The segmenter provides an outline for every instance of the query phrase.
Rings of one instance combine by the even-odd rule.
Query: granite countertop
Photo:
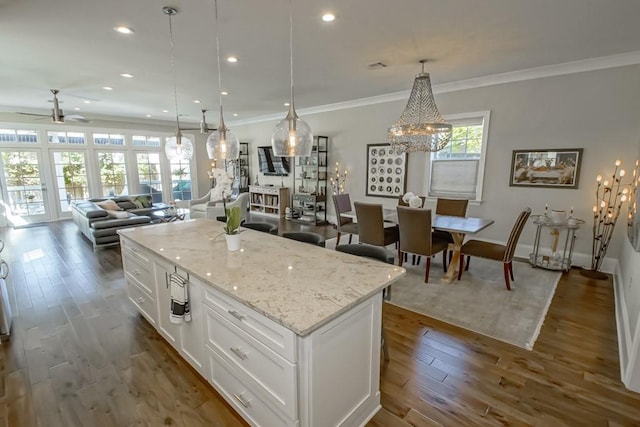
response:
[[[195,219],[169,223],[117,230],[123,239],[129,239],[169,262],[179,267],[299,335],[303,337],[405,275],[403,268],[248,229],[241,229],[241,251],[227,252],[222,222],[203,219]]]

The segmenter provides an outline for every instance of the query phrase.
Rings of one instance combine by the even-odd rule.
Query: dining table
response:
[[[473,235],[478,233],[493,224],[494,220],[486,218],[472,217],[462,217],[436,214],[433,218],[432,227],[435,230],[445,231],[450,233],[453,239],[453,243],[450,243],[448,249],[452,251],[452,257],[445,275],[442,278],[442,282],[451,283],[457,278],[462,246],[466,235]],[[386,224],[394,225],[398,223],[397,210],[394,208],[383,207],[383,218]],[[355,210],[344,212],[340,215],[357,221],[357,216]]]

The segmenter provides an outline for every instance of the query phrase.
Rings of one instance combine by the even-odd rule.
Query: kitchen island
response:
[[[140,312],[177,351],[252,425],[276,426],[348,426],[365,424],[379,409],[379,376],[382,290],[406,273],[402,268],[251,230],[241,231],[241,251],[227,252],[222,223],[202,219],[119,230],[129,298]],[[177,323],[170,322],[171,293],[168,285],[171,275],[177,275],[188,283],[192,321]]]

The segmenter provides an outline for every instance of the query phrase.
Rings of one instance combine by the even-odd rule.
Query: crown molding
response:
[[[599,70],[640,64],[640,51],[634,51],[625,53],[551,65],[491,75],[470,79],[434,85],[432,89],[435,94],[440,94],[503,84],[569,74]],[[410,91],[402,91],[382,95],[335,103],[306,108],[297,110],[298,115],[308,115],[334,111],[403,100],[409,99]],[[256,123],[281,120],[286,113],[277,113],[243,120],[229,121],[229,126],[237,126]]]

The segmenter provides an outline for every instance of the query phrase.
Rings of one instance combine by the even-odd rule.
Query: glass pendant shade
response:
[[[311,155],[313,144],[313,135],[311,129],[307,123],[298,117],[293,108],[293,102],[287,116],[275,126],[272,136],[272,147],[275,156],[294,157],[307,157]]]
[[[238,138],[225,126],[221,116],[220,123],[217,130],[210,134],[207,140],[206,146],[209,159],[222,160],[234,160],[239,158],[240,147]]]
[[[167,138],[165,145],[165,153],[167,157],[170,161],[190,161],[193,155],[193,145],[191,141],[179,132],[174,136]]]
[[[395,149],[401,152],[408,152],[425,151],[429,152],[442,150],[450,141],[453,127],[443,119],[436,106],[432,91],[429,73],[423,72],[417,75],[407,104],[401,116],[388,130],[388,141]]]

